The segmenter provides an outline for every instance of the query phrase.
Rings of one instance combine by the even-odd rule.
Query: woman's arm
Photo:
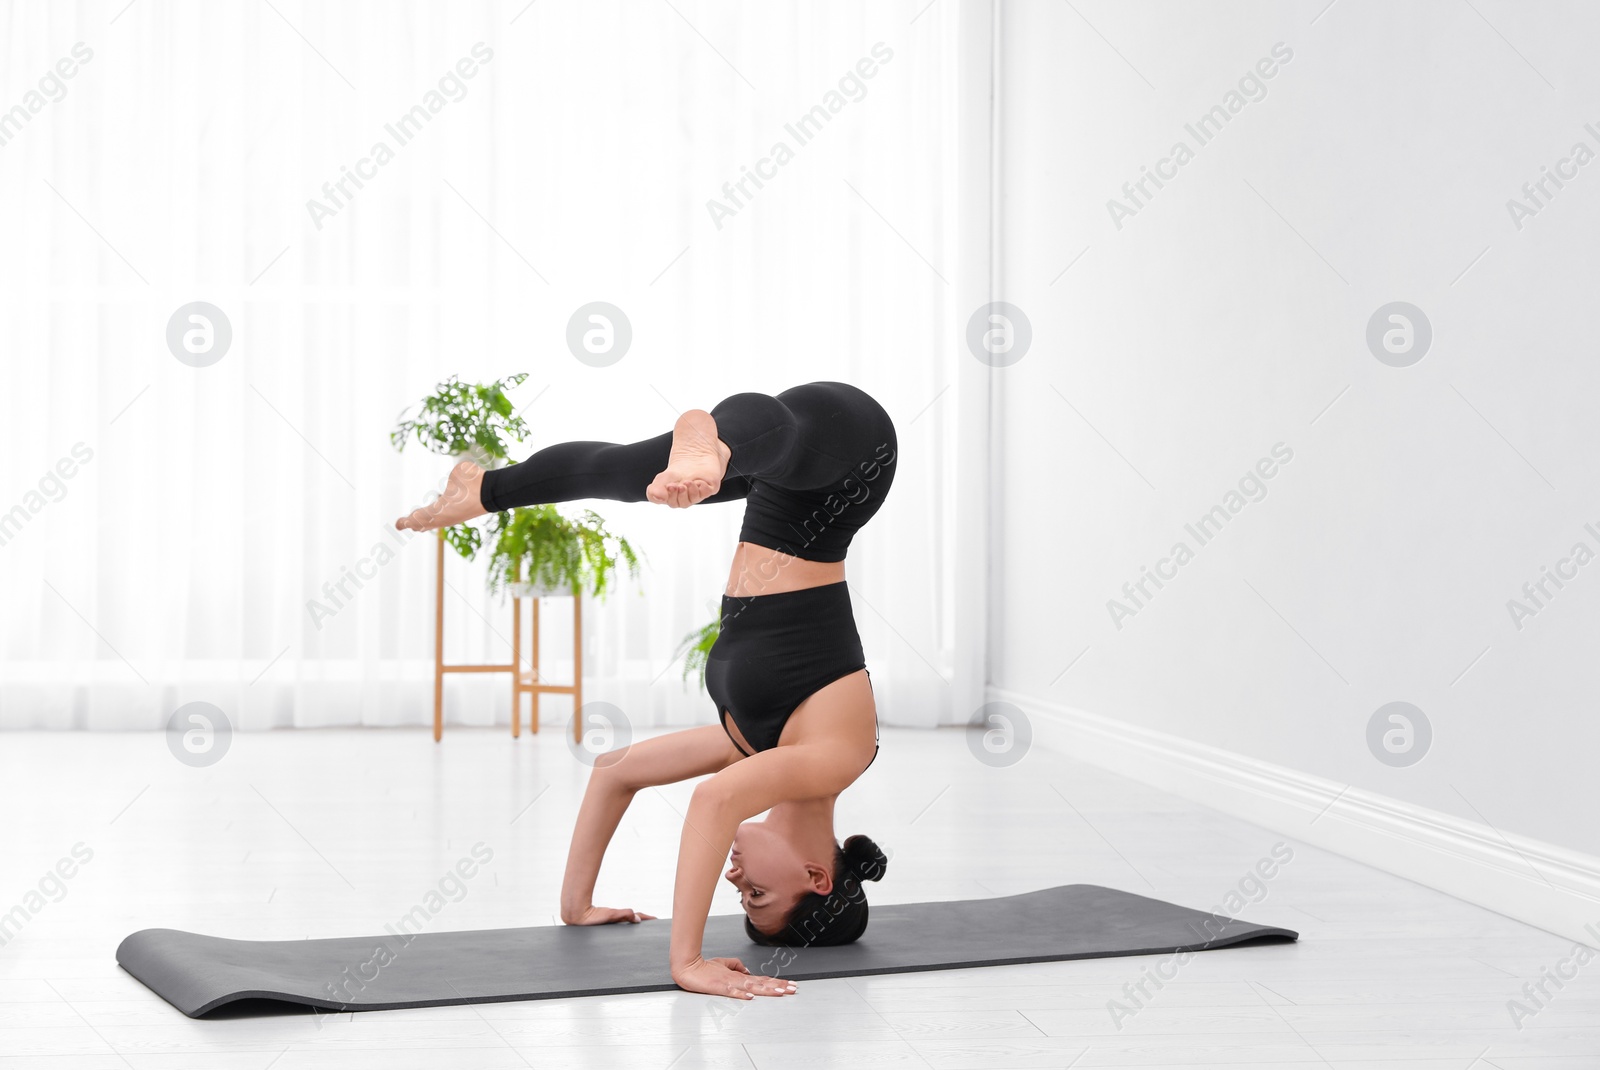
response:
[[[611,921],[632,920],[632,911],[597,910],[592,903],[593,891],[605,850],[634,794],[620,785],[615,777],[597,762],[591,774],[571,841],[561,896],[560,916],[563,923],[573,925]]]
[[[561,897],[561,920],[568,925],[631,919],[632,911],[601,911],[597,916],[591,899],[604,853],[633,796],[641,789],[714,773],[742,757],[719,724],[670,733],[602,754],[595,762],[573,834]]]
[[[751,994],[774,994],[790,984],[777,979],[737,972],[715,960],[702,959],[704,931],[719,874],[739,824],[782,801],[836,795],[856,779],[861,768],[842,761],[837,747],[814,743],[785,745],[758,752],[728,767],[695,788],[681,838],[672,920],[670,964],[673,981],[691,991],[751,998]]]

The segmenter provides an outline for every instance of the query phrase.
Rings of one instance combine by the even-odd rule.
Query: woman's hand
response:
[[[752,1000],[757,995],[778,996],[796,993],[795,983],[783,979],[751,974],[738,958],[715,958],[708,960],[697,958],[691,964],[671,971],[674,982],[687,991]]]
[[[657,920],[656,916],[634,911],[629,908],[605,908],[590,906],[579,912],[574,912],[571,916],[563,915],[563,923],[571,925],[597,925],[623,922],[632,923],[649,920]]]

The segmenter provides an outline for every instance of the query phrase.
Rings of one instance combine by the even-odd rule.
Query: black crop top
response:
[[[824,562],[843,561],[855,533],[871,519],[881,505],[893,480],[896,449],[892,439],[876,446],[870,456],[847,469],[834,484],[804,491],[784,487],[755,478],[750,481],[739,539],[803,559]]]

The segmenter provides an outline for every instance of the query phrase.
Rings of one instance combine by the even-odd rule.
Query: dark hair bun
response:
[[[844,841],[842,849],[850,869],[861,879],[874,881],[881,880],[886,871],[888,858],[873,840],[865,835],[858,834],[851,836]]]

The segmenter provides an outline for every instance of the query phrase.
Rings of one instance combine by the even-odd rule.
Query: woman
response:
[[[634,794],[648,787],[707,775],[694,791],[680,842],[670,941],[671,976],[682,989],[747,999],[795,992],[794,983],[750,973],[737,958],[702,959],[702,942],[719,868],[732,851],[725,878],[740,890],[749,937],[770,946],[814,946],[853,942],[866,927],[867,905],[860,881],[881,879],[888,859],[865,835],[838,844],[833,831],[834,800],[874,761],[878,747],[875,704],[845,580],[844,560],[851,538],[880,508],[893,480],[897,441],[891,418],[871,396],[849,384],[823,381],[796,386],[779,394],[741,393],[680,416],[671,432],[632,444],[579,441],[551,445],[512,467],[487,471],[467,461],[455,467],[440,498],[396,523],[423,532],[514,507],[587,498],[653,502],[674,508],[744,499],[745,513],[704,678],[722,724],[675,732],[603,754],[595,763],[572,838],[562,895],[562,920],[569,925],[655,920],[650,914],[593,906],[591,896],[605,849]]]

